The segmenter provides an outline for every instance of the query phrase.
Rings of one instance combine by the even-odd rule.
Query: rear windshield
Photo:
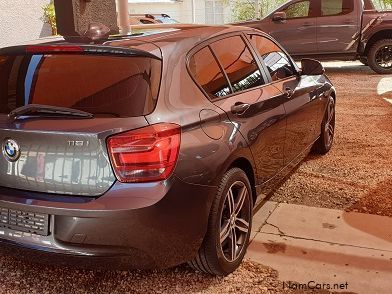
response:
[[[0,114],[7,114],[16,108],[29,104],[40,104],[72,108],[92,113],[97,117],[125,117],[145,115],[152,112],[155,106],[159,88],[161,69],[161,62],[155,59],[143,57],[126,57],[91,55],[53,54],[43,54],[41,55],[30,55],[0,56]]]

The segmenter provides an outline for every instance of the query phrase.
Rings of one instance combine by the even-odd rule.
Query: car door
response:
[[[292,1],[281,9],[280,12],[285,12],[286,16],[286,19],[280,20],[275,20],[273,15],[268,16],[268,22],[263,21],[262,30],[273,36],[290,54],[297,55],[313,54],[317,52],[316,35],[316,18],[314,14],[314,0],[301,0],[297,1]]]
[[[270,76],[271,84],[280,91],[287,118],[286,135],[284,151],[284,165],[287,165],[295,159],[308,147],[313,143],[316,137],[316,124],[319,114],[320,102],[316,95],[318,86],[311,77],[304,77],[300,76],[297,68],[294,64],[289,56],[275,43],[270,39],[264,36],[256,34],[250,34],[249,38],[253,46],[258,52],[260,57],[268,70]]]
[[[360,11],[362,11],[358,5],[362,5],[362,1],[352,0],[318,0],[317,16],[317,45],[319,54],[332,53],[339,53],[339,54],[356,52],[358,44],[355,37],[359,34],[361,18]]]
[[[245,36],[237,34],[214,40],[206,47],[194,54],[191,61],[197,64],[198,60],[204,60],[205,64],[213,53],[215,66],[209,66],[209,74],[199,74],[198,80],[211,101],[217,106],[224,110],[230,120],[246,140],[253,154],[257,171],[257,184],[263,183],[274,176],[283,166],[283,152],[285,137],[285,113],[280,91],[272,85],[266,85],[267,80],[264,72],[260,67],[259,61],[255,59],[254,54],[248,46]]]

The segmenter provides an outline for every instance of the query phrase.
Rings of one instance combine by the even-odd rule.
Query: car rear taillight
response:
[[[133,182],[147,182],[163,180],[168,178],[173,171],[178,157],[181,138],[181,130],[179,125],[166,123],[157,124],[115,135],[108,138],[107,145],[114,171],[119,181],[128,183]]]

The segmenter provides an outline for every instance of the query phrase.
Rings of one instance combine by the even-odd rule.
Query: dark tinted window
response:
[[[251,41],[255,48],[259,53],[263,59],[266,66],[271,76],[273,81],[275,81],[289,77],[295,75],[295,70],[291,63],[289,58],[275,43],[268,39],[264,37],[257,35],[250,35]]]
[[[227,95],[231,93],[231,91],[226,78],[222,73],[220,68],[216,60],[210,50],[209,47],[205,47],[192,56],[189,63],[189,68],[194,78],[210,97],[211,98],[222,97]]]
[[[153,24],[156,22],[148,20],[144,19],[140,19],[140,22],[143,24]]]
[[[347,14],[352,12],[354,8],[354,5],[353,0],[321,0],[321,16],[327,16],[342,15]]]
[[[290,5],[284,10],[288,19],[299,18],[307,17],[309,16],[310,8],[310,1],[303,1],[295,3],[294,3]]]
[[[0,56],[0,113],[8,113],[18,107],[30,104],[41,104],[73,108],[89,112],[99,116],[116,116],[120,117],[137,116],[150,113],[155,107],[159,87],[161,66],[160,61],[143,57],[122,57],[79,55],[46,55]]]
[[[233,36],[235,37],[226,38],[218,41],[211,44],[211,47],[221,64],[227,74],[235,93],[265,84],[257,64],[253,56],[240,36]]]

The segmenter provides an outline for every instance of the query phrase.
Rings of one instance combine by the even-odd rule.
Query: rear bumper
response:
[[[48,251],[44,247],[38,248],[26,247],[25,244],[22,244],[0,239],[0,253],[15,257],[20,260],[49,265],[72,267],[79,269],[84,269],[95,270],[99,269],[106,270],[117,270],[140,269],[144,269],[159,268],[150,257],[146,256],[144,252],[137,250],[131,250],[123,255],[110,255],[106,256],[98,255],[90,256],[67,254],[58,252]]]
[[[173,266],[192,259],[200,246],[206,232],[209,212],[216,187],[188,184],[175,177],[164,182],[135,185],[131,188],[123,184],[116,183],[108,193],[96,199],[89,199],[81,197],[60,196],[36,193],[0,188],[0,207],[38,213],[49,214],[49,236],[41,236],[15,231],[5,227],[0,227],[0,247],[7,247],[30,250],[29,257],[37,256],[39,260],[52,260],[51,256],[57,256],[53,261],[57,264],[60,259],[66,264],[76,262],[83,266],[96,261],[105,265],[133,268],[161,268]]]

